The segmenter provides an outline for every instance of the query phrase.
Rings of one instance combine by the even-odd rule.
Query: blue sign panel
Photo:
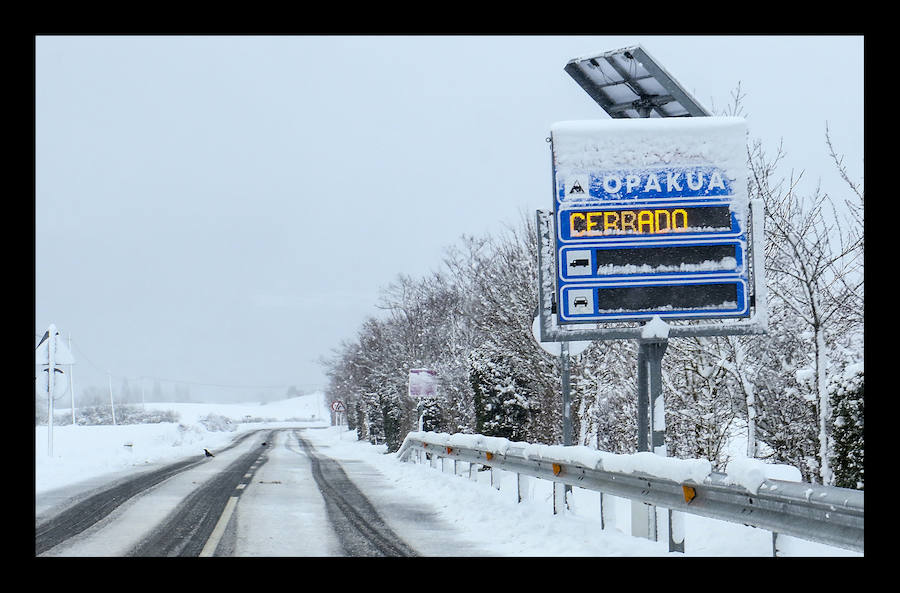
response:
[[[656,315],[664,318],[701,319],[750,316],[747,256],[747,207],[743,120],[732,118],[668,118],[662,121],[630,120],[599,123],[587,121],[583,130],[574,121],[553,130],[557,279],[557,312],[559,323],[647,320]]]
[[[718,168],[710,166],[699,166],[695,167],[666,167],[647,169],[606,171],[602,173],[588,172],[588,187],[582,187],[580,180],[573,177],[570,187],[562,186],[557,188],[562,199],[567,194],[583,192],[586,199],[606,202],[656,200],[682,201],[690,197],[707,198],[732,195],[731,183]]]

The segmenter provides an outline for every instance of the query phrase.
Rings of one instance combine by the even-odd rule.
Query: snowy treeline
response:
[[[670,339],[662,365],[669,456],[708,459],[721,471],[733,453],[732,438],[747,442],[748,455],[798,467],[807,481],[863,488],[863,190],[847,174],[826,130],[824,143],[848,187],[842,203],[818,190],[808,196],[797,191],[797,178],[786,179],[778,173],[781,148],[770,158],[759,141],[748,143],[749,197],[764,201],[769,325],[765,336]],[[423,415],[423,430],[482,434],[545,444],[562,444],[562,407],[558,357],[546,353],[531,335],[537,304],[537,237],[533,217],[524,214],[520,223],[495,236],[463,236],[458,244],[448,248],[441,268],[419,278],[400,276],[381,291],[380,313],[365,320],[354,340],[346,341],[324,362],[330,379],[327,396],[346,402],[348,422],[360,438],[384,443],[394,452]],[[593,344],[571,360],[571,388],[574,431],[577,443],[614,453],[630,453],[636,450],[636,341],[602,341]],[[440,379],[437,398],[418,403],[407,396],[408,370],[422,367],[436,370]]]

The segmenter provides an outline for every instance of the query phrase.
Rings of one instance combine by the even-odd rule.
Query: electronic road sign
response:
[[[707,319],[750,316],[748,249],[749,205],[746,172],[746,125],[742,117],[686,117],[576,121],[556,123],[551,130],[554,181],[556,254],[556,299],[559,324],[646,320],[656,316],[673,319]]]

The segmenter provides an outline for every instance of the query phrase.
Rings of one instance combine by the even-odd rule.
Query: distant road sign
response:
[[[705,319],[750,316],[748,249],[749,203],[746,176],[746,122],[740,117],[665,118],[559,122],[552,127],[556,253],[556,295],[559,324],[648,320],[654,316],[679,319]]]
[[[331,407],[332,411],[337,412],[342,412],[346,411],[346,409],[345,405],[342,401],[338,400],[332,402]]]
[[[437,372],[431,369],[420,368],[418,369],[410,369],[408,379],[408,395],[415,398],[428,397],[435,397],[437,394]]]
[[[68,383],[62,369],[54,368],[55,376],[53,392],[53,397],[58,399],[68,391]],[[49,390],[49,368],[45,368],[37,375],[36,382],[36,394],[40,396],[46,396]]]

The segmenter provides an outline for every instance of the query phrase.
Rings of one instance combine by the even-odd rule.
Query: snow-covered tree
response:
[[[501,437],[516,441],[527,441],[531,422],[531,413],[524,380],[515,366],[510,363],[510,358],[490,345],[473,350],[470,357],[470,379],[474,395],[475,421],[475,431],[480,434]]]
[[[533,442],[562,443],[562,404],[560,394],[558,359],[545,352],[533,338],[531,330],[537,303],[537,237],[534,223],[524,218],[518,227],[509,227],[503,235],[476,237],[464,236],[459,246],[448,249],[445,261],[449,275],[465,297],[466,312],[479,343],[491,342],[494,356],[499,357],[522,378],[516,394],[526,399],[532,420],[527,435]]]
[[[826,387],[829,376],[835,371],[833,356],[834,343],[838,336],[861,331],[863,302],[862,251],[861,215],[852,207],[849,215],[836,209],[833,198],[816,188],[811,194],[802,194],[797,190],[800,177],[791,177],[787,183],[775,173],[783,153],[779,148],[774,158],[768,158],[759,141],[750,145],[749,156],[751,176],[750,193],[764,202],[766,210],[766,266],[770,307],[784,310],[798,322],[811,357],[813,403],[817,418],[819,478],[825,485],[833,482],[830,465],[831,411]],[[852,184],[853,194],[851,205],[862,206],[863,193]],[[834,150],[826,133],[827,143],[834,157]],[[776,332],[784,330],[776,325]]]
[[[420,399],[417,403],[416,409],[422,420],[422,430],[436,432],[456,432],[449,429],[445,415],[443,402],[439,399],[435,397],[425,397]]]
[[[864,372],[862,364],[855,364],[847,368],[844,373],[833,375],[828,385],[828,391],[831,399],[833,418],[833,455],[831,459],[831,465],[834,475],[834,485],[847,488],[864,489]]]
[[[621,454],[637,452],[636,348],[633,341],[604,341],[594,343],[573,361],[571,382],[574,402],[573,409],[577,411],[575,426],[576,443],[604,451]]]
[[[734,404],[734,378],[729,371],[729,353],[718,338],[685,338],[670,341],[663,364],[663,374],[667,435],[667,449],[670,456],[709,459],[716,469],[723,469],[729,460],[727,446],[738,411]]]

